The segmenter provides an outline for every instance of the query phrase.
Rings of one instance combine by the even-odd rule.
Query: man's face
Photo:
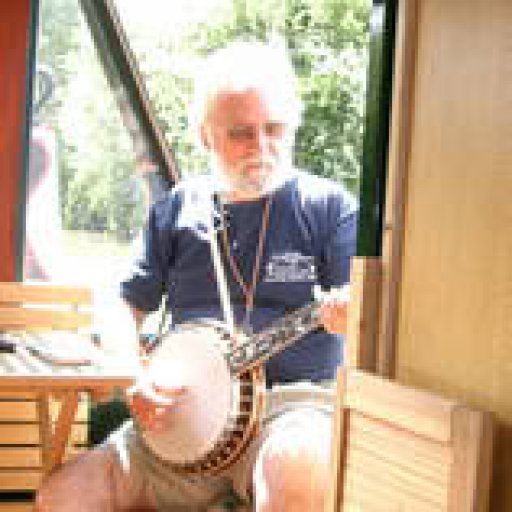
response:
[[[228,92],[218,94],[211,106],[207,120],[202,128],[203,141],[210,152],[213,165],[221,175],[233,200],[246,200],[256,198],[272,189],[282,174],[290,168],[294,131],[287,121],[290,117],[286,110],[287,106],[282,100],[259,91],[250,90],[238,93]]]

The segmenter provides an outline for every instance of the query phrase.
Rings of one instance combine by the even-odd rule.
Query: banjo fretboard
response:
[[[233,374],[237,375],[257,365],[261,365],[273,355],[281,351],[309,332],[317,328],[319,323],[318,303],[313,302],[273,322],[269,327],[234,346],[226,356],[228,364]]]

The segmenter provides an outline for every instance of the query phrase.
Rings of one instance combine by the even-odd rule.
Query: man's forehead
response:
[[[237,121],[241,122],[245,121],[250,122],[252,118],[256,121],[266,120],[269,121],[289,122],[291,115],[289,103],[284,96],[276,91],[271,91],[263,89],[248,89],[250,90],[238,91],[226,90],[218,92],[211,100],[209,109],[217,121]]]

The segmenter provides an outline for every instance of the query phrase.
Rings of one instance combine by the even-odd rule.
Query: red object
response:
[[[22,165],[24,116],[26,109],[26,80],[30,17],[30,0],[18,0],[14,2],[3,2],[0,20],[0,96],[0,113],[2,120],[0,124],[0,281],[14,281],[16,277],[16,238],[19,228],[18,208]]]

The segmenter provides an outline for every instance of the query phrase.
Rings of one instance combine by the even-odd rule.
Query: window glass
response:
[[[297,137],[295,157],[297,165],[310,171],[344,181],[351,190],[357,191],[361,168],[364,104],[368,54],[368,29],[371,0],[212,0],[114,0],[137,57],[166,136],[174,149],[181,174],[205,171],[204,156],[195,148],[193,136],[188,128],[187,109],[192,88],[192,80],[199,57],[233,39],[260,39],[273,40],[288,47],[298,73],[301,92],[305,105],[304,120]]]
[[[26,226],[24,279],[28,281],[48,281],[66,284],[92,286],[98,305],[107,307],[113,297],[118,294],[118,283],[125,269],[134,240],[139,234],[145,215],[143,187],[136,176],[134,152],[129,134],[123,122],[119,105],[101,66],[88,28],[77,0],[41,0],[34,94],[26,209]]]
[[[135,154],[119,92],[111,89],[98,57],[89,29],[78,0],[40,0],[40,16],[26,215],[26,248],[24,278],[90,286],[96,291],[95,299],[104,318],[115,319],[108,311],[118,292],[118,286],[145,218],[147,206],[142,183],[138,177]],[[297,165],[310,171],[342,181],[353,191],[357,191],[361,167],[365,86],[368,55],[368,27],[371,0],[158,0],[113,0],[141,70],[160,125],[175,154],[181,175],[206,171],[205,155],[199,151],[188,124],[188,106],[191,96],[192,82],[200,57],[234,39],[267,39],[287,46],[298,72],[300,91],[305,103],[304,119],[297,136],[295,156]]]

